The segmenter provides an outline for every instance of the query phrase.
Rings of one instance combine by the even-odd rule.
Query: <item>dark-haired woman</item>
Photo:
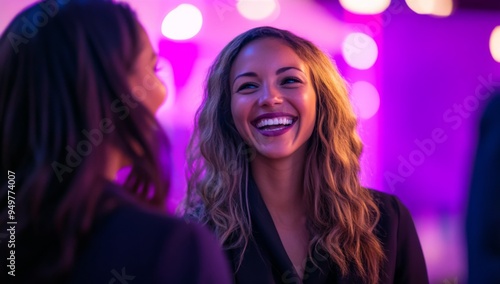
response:
[[[42,1],[30,6],[16,16],[0,37],[0,150],[1,162],[0,221],[1,233],[8,232],[8,237],[0,240],[0,283],[229,283],[229,269],[218,244],[211,234],[202,228],[164,215],[164,202],[169,189],[167,141],[154,115],[166,96],[165,88],[155,73],[157,57],[144,30],[129,7],[109,1],[75,1]],[[129,177],[122,186],[114,182],[118,169],[131,165]]]

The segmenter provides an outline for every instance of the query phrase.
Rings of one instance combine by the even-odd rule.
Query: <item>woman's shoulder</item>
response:
[[[188,234],[197,232],[198,227],[193,224],[190,224],[182,219],[172,216],[170,216],[165,213],[150,209],[132,205],[125,205],[117,208],[103,220],[107,227],[112,227],[116,230],[129,230],[134,227],[136,231],[142,231],[143,235],[147,232],[153,232],[157,235],[159,234],[164,236],[174,233],[184,232]]]
[[[97,230],[102,222],[108,228],[112,227],[116,230],[129,230],[133,227],[138,231],[146,232],[153,231],[157,234],[167,235],[173,232],[192,232],[198,230],[197,226],[190,224],[183,219],[168,215],[165,210],[158,208],[152,208],[139,203],[126,193],[121,186],[113,183],[108,183],[105,188],[103,199],[110,201],[110,204],[114,204],[113,210],[104,215],[99,218]]]
[[[381,213],[383,215],[398,217],[402,215],[410,215],[410,214],[407,208],[396,195],[368,188],[368,190],[372,196],[374,200],[378,206]]]
[[[187,232],[192,230],[192,226],[188,225],[181,219],[167,215],[166,211],[159,208],[152,208],[135,200],[125,192],[119,185],[109,184],[105,190],[102,199],[102,204],[110,204],[110,209],[97,217],[93,230],[97,234],[111,229],[116,232],[124,231],[131,236],[141,237],[138,233],[136,236],[135,232],[142,231],[144,236],[149,232],[154,231],[156,235],[167,235],[175,231],[185,231]]]
[[[368,189],[379,209],[380,214],[380,218],[377,225],[377,230],[379,235],[382,239],[395,237],[408,234],[416,235],[415,225],[411,214],[407,207],[396,195],[379,191],[372,189]]]
[[[370,189],[372,195],[380,210],[380,217],[376,229],[376,233],[383,245],[386,258],[385,267],[382,269],[385,271],[384,280],[380,283],[429,283],[423,253],[413,219],[407,207],[395,195]]]
[[[170,283],[198,283],[196,278],[203,276],[210,280],[209,283],[226,282],[229,271],[220,247],[213,234],[198,224],[188,223],[185,220],[131,204],[121,204],[99,220],[93,230],[85,246],[81,248],[82,253],[79,259],[75,273],[76,283],[89,283],[109,281],[115,273],[124,273],[148,283],[162,283],[166,281]],[[186,271],[186,267],[191,267],[191,271]]]

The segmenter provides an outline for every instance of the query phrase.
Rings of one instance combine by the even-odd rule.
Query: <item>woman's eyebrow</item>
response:
[[[297,70],[303,73],[304,73],[304,71],[297,67],[291,66],[287,67],[284,67],[280,68],[276,71],[276,75],[278,75],[288,70],[293,69]]]
[[[254,72],[246,72],[241,74],[240,74],[235,77],[235,79],[234,79],[232,84],[234,85],[235,82],[238,78],[243,77],[258,77],[256,73]]]

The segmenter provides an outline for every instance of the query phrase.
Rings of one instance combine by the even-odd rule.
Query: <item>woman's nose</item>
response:
[[[283,102],[283,98],[281,93],[279,89],[275,86],[271,85],[269,85],[264,88],[263,89],[262,94],[259,100],[259,105],[262,106],[273,106],[277,104],[281,104]]]

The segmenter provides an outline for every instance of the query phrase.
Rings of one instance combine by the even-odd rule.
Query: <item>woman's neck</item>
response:
[[[280,225],[289,226],[303,225],[305,222],[305,210],[303,196],[304,166],[304,155],[299,156],[295,155],[282,159],[269,159],[265,157],[257,155],[251,163],[252,175],[258,187],[262,197],[274,221],[280,223]]]
[[[298,276],[302,279],[304,274],[304,269],[307,257],[310,236],[307,227],[307,218],[305,204],[303,199],[304,181],[304,172],[305,150],[299,155],[295,155],[282,159],[270,159],[257,155],[255,159],[251,163],[252,174],[272,219],[284,249]]]

